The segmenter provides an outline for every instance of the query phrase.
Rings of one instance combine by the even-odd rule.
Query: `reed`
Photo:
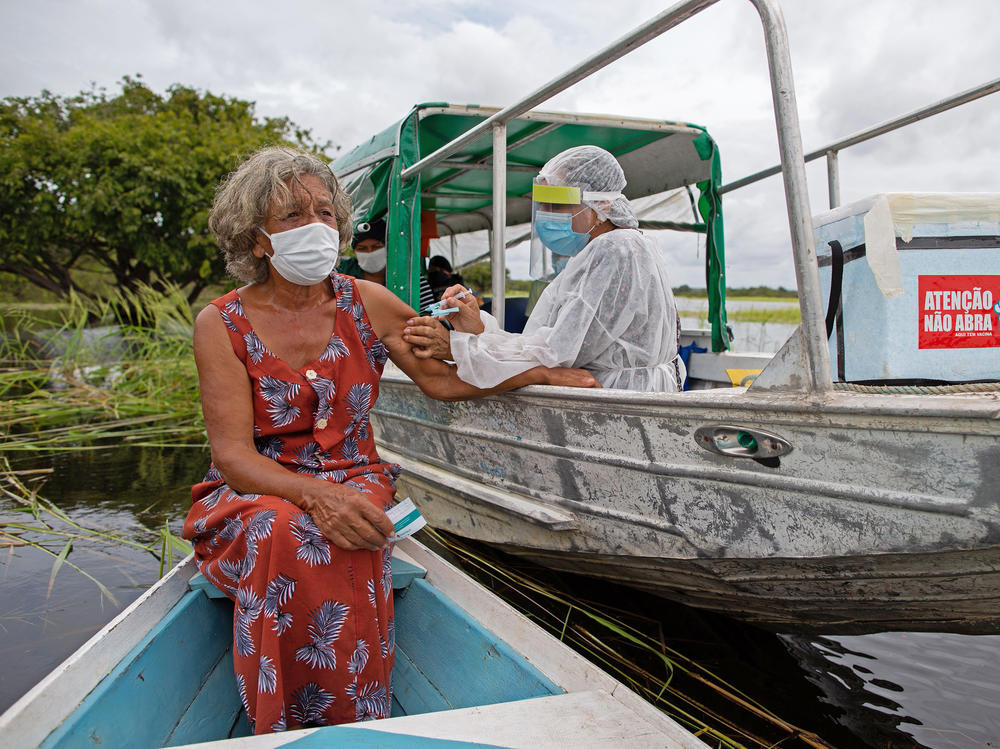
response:
[[[831,749],[820,736],[795,726],[675,648],[668,646],[658,622],[630,611],[620,610],[582,600],[560,583],[557,575],[525,571],[524,566],[499,555],[474,549],[456,537],[425,528],[420,539],[451,556],[470,575],[554,635],[630,687],[711,746],[730,747],[810,746],[819,749]]]
[[[145,551],[158,561],[160,578],[173,565],[175,557],[179,559],[192,552],[192,547],[188,542],[172,533],[167,525],[154,531],[140,527],[141,541],[90,523],[81,523],[74,519],[50,500],[39,494],[40,484],[29,485],[27,480],[39,478],[52,470],[15,471],[5,456],[0,461],[0,500],[9,505],[0,521],[0,548],[31,547],[53,558],[47,588],[47,595],[51,593],[57,575],[63,566],[73,569],[92,582],[99,590],[102,601],[106,599],[116,607],[120,604],[111,591],[98,579],[69,559],[74,547],[86,543],[89,547],[98,546],[112,550],[127,546]]]
[[[801,314],[798,306],[783,306],[771,308],[753,308],[746,310],[727,311],[727,319],[731,321],[762,323],[799,324],[801,320]]]
[[[727,311],[727,321],[732,322],[745,322],[765,324],[770,323],[797,325],[801,322],[800,308],[790,305],[762,308],[755,308]],[[696,327],[706,327],[708,323],[706,310],[688,310],[680,309],[679,316],[683,319],[694,319],[698,321]]]
[[[3,309],[5,335],[0,338],[0,447],[5,451],[54,451],[91,449],[115,442],[146,446],[206,444],[199,402],[197,380],[190,343],[193,322],[190,307],[178,288],[167,286],[164,290],[142,287],[135,291],[119,291],[106,300],[89,300],[73,296],[63,310],[60,324],[38,317],[34,309]]]

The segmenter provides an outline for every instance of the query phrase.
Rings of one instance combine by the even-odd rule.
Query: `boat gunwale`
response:
[[[486,396],[473,402],[478,403],[516,399],[531,405],[534,400],[545,402],[564,401],[558,406],[563,409],[587,410],[594,404],[633,407],[633,411],[621,412],[633,415],[657,416],[656,411],[665,410],[664,416],[677,414],[677,408],[689,407],[694,409],[738,407],[750,412],[768,412],[772,419],[776,409],[792,414],[823,418],[834,415],[886,416],[916,418],[986,420],[1000,428],[1000,391],[981,393],[925,394],[902,393],[894,394],[829,391],[823,394],[807,391],[785,392],[766,391],[756,392],[741,386],[669,393],[543,385],[528,385],[514,391]],[[416,388],[416,384],[404,373],[387,366],[380,383]],[[963,424],[960,428],[939,430],[967,433],[969,425]],[[997,430],[989,429],[984,434],[996,434]],[[470,404],[474,401],[451,401]]]
[[[161,618],[189,592],[188,582],[197,570],[192,552],[45,676],[0,716],[0,734],[15,745],[36,746],[61,725],[113,669],[125,657],[154,629]]]

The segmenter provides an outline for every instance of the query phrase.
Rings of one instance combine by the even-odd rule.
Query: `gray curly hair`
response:
[[[306,175],[317,176],[328,187],[333,198],[334,212],[339,231],[341,248],[349,246],[352,235],[352,210],[350,197],[342,188],[328,165],[317,156],[289,147],[266,147],[252,154],[222,181],[217,189],[208,222],[225,259],[227,273],[245,283],[259,283],[268,279],[269,265],[266,259],[254,256],[252,250],[256,243],[258,231],[275,207],[279,209],[291,207],[294,201],[291,185]]]

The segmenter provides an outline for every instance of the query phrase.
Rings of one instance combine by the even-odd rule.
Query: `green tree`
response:
[[[492,287],[491,263],[487,260],[461,268],[460,272],[463,279],[470,287],[481,293],[490,294]],[[509,277],[510,273],[509,269],[505,269],[505,277],[509,285]]]
[[[74,292],[95,296],[92,274],[128,290],[166,279],[180,285],[191,301],[207,286],[224,278],[224,266],[206,224],[216,185],[246,154],[264,145],[285,143],[322,152],[306,130],[297,129],[287,118],[256,118],[253,103],[174,84],[164,95],[156,94],[138,78],[124,77],[119,95],[109,96],[102,88],[66,98],[43,91],[39,97],[5,98],[0,106],[0,268],[61,296]]]

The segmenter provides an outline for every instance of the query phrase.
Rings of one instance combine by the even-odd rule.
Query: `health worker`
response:
[[[639,231],[637,218],[622,191],[626,185],[625,174],[614,156],[602,148],[586,145],[568,149],[549,160],[534,181],[532,195],[531,276],[554,278],[540,297],[521,334],[506,333],[492,316],[480,312],[472,296],[456,285],[445,292],[442,307],[460,306],[459,312],[447,315],[455,330],[450,333],[428,317],[409,320],[403,336],[419,359],[432,357],[456,362],[459,379],[479,387],[489,387],[533,366],[570,366],[589,370],[603,387],[668,393],[680,390],[686,372],[678,353],[679,324],[664,253],[650,236]]]

